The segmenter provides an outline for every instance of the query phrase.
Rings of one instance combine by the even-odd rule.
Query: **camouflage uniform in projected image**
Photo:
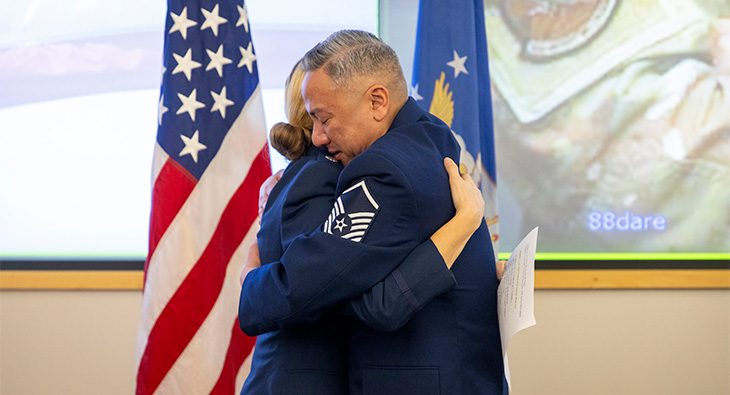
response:
[[[501,190],[509,191],[519,206],[514,214],[503,213],[505,217],[522,217],[521,235],[536,225],[540,225],[542,251],[656,252],[721,252],[730,250],[730,47],[730,4],[725,0],[570,1],[504,0],[488,1],[485,9],[492,76],[495,88],[494,113]]]

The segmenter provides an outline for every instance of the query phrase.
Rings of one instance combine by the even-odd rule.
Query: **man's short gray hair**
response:
[[[377,82],[384,84],[394,94],[407,95],[407,89],[401,66],[395,51],[372,33],[358,30],[341,30],[332,34],[305,54],[302,60],[302,68],[306,71],[314,71],[321,68],[331,79],[334,85],[339,88],[347,87],[353,77],[368,76],[377,76],[385,79]]]

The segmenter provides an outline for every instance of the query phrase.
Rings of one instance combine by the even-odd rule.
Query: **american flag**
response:
[[[239,392],[246,374],[241,368],[252,349],[255,340],[244,335],[237,326],[237,310],[240,287],[238,279],[246,253],[258,230],[257,218],[258,187],[271,173],[266,142],[266,132],[256,58],[252,43],[246,7],[242,0],[235,2],[207,0],[169,0],[165,32],[164,65],[158,113],[158,131],[154,154],[152,178],[152,204],[142,309],[137,338],[137,394],[231,394]]]

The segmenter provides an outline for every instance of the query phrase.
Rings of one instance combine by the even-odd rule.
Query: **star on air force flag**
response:
[[[416,46],[411,96],[423,107],[446,123],[452,130],[461,148],[460,167],[462,172],[469,173],[478,185],[485,201],[485,215],[496,255],[499,251],[499,221],[497,203],[496,169],[492,114],[491,91],[488,63],[483,0],[435,1],[421,0],[419,10]]]
[[[332,212],[323,226],[323,232],[335,235],[356,242],[361,242],[379,210],[379,206],[368,189],[364,179],[342,193],[335,202]]]

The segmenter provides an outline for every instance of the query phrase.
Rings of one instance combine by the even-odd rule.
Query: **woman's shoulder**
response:
[[[315,147],[313,147],[298,161],[304,161],[300,167],[297,178],[302,177],[311,177],[315,178],[335,175],[339,175],[343,168],[342,164],[331,157],[325,154]]]

